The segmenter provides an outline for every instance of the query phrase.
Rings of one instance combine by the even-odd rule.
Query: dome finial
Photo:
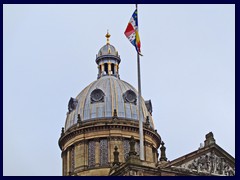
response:
[[[109,33],[107,29],[107,34],[105,36],[107,39],[107,44],[110,44],[109,39],[111,35]]]

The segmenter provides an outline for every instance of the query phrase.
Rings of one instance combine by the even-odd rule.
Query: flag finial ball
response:
[[[107,44],[111,44],[110,43],[109,39],[111,35],[109,33],[107,29],[107,34],[105,36],[107,39]]]

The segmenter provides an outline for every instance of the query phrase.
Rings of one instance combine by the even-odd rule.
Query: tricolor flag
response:
[[[124,33],[129,40],[135,47],[138,53],[141,55],[141,53],[140,46],[141,48],[140,38],[138,32],[138,20],[137,9],[136,9],[133,14],[130,20]]]

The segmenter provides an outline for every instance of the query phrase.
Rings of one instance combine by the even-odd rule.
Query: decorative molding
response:
[[[102,123],[95,121],[95,123],[92,122],[84,123],[83,124],[81,127],[77,128],[72,128],[72,130],[66,133],[62,136],[60,137],[59,142],[59,146],[62,147],[66,142],[80,134],[91,133],[101,131],[105,131],[111,129],[122,130],[122,134],[124,134],[128,132],[138,132],[138,130],[139,128],[137,123],[125,123],[124,120],[117,120],[116,122],[106,121],[102,121],[100,122]],[[144,128],[144,136],[150,136],[157,144],[157,148],[160,146],[161,138],[159,134],[155,131],[151,130],[153,129]]]
[[[189,170],[190,172],[193,171],[202,172],[211,174],[216,175],[227,176],[231,176],[235,175],[235,167],[230,167],[229,163],[227,161],[224,157],[220,157],[215,154],[214,150],[212,150],[212,151],[205,154],[181,165],[176,167],[176,168],[185,169]]]
[[[152,114],[152,110],[153,112],[152,107],[152,105],[151,100],[147,100],[146,102],[145,100],[145,104],[149,113],[150,113],[151,116]]]
[[[112,136],[108,137],[108,140],[111,141],[122,141],[123,139],[123,137],[117,136]]]

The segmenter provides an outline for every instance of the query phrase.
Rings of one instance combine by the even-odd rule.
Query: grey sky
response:
[[[121,57],[120,72],[120,78],[128,82],[137,88],[137,77],[136,54],[135,50],[123,33],[134,10],[135,5],[14,5],[4,4],[3,9],[3,124],[3,171],[4,175],[61,175],[61,152],[58,146],[61,128],[64,124],[67,110],[67,104],[70,97],[76,97],[81,90],[97,78],[97,66],[95,62],[95,58],[98,51],[106,42],[105,34],[108,28],[111,35],[110,43],[116,47]],[[165,142],[167,149],[167,158],[171,160],[195,150],[203,143],[206,133],[212,131],[218,145],[235,157],[235,9],[234,5],[139,5],[139,27],[143,56],[141,60],[142,94],[145,100],[151,99],[153,106],[153,115],[155,127]]]

